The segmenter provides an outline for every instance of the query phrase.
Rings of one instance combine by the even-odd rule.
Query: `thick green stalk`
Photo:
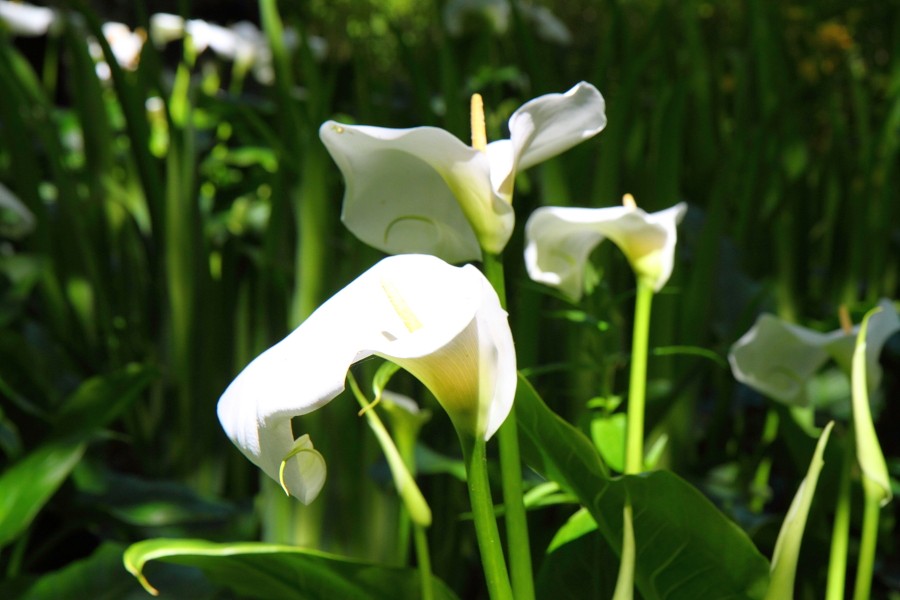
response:
[[[505,518],[512,584],[517,600],[529,600],[534,598],[534,589],[530,545],[521,474],[521,466],[515,405],[498,431],[498,436],[501,472],[501,481],[505,510]],[[506,308],[505,280],[502,259],[499,255],[484,252],[484,270],[486,277],[491,283],[498,295],[502,306]]]
[[[486,452],[486,441],[480,437],[473,437],[461,431],[459,435],[464,457],[471,505],[476,534],[487,586],[492,600],[510,600],[514,598],[501,545],[494,512],[487,469]]]
[[[851,433],[844,441],[845,447],[834,518],[825,600],[842,600],[845,596],[845,587],[850,521],[850,510],[851,496],[850,477],[854,462],[854,445]]]
[[[625,474],[639,474],[643,469],[644,414],[645,410],[647,359],[648,354],[649,328],[652,301],[654,292],[650,280],[639,278],[637,284],[637,291],[634,318],[629,393],[626,426],[626,441]]]
[[[868,600],[870,596],[871,584],[874,568],[874,562],[876,550],[879,521],[880,506],[883,490],[878,484],[863,474],[862,479],[864,498],[864,509],[856,579],[853,600]]]

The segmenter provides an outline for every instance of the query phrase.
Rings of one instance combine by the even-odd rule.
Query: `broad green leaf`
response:
[[[515,400],[523,439],[523,453],[531,466],[573,493],[592,514],[603,537],[620,554],[623,536],[622,515],[627,490],[634,508],[634,530],[637,550],[635,578],[638,589],[645,600],[713,598],[722,599],[762,599],[768,584],[768,563],[741,529],[729,520],[696,489],[672,473],[659,471],[612,479],[594,447],[583,434],[549,410],[525,378],[520,376]]]
[[[67,477],[82,457],[85,447],[84,439],[94,430],[103,426],[120,414],[129,403],[133,401],[152,379],[153,373],[145,367],[132,365],[109,375],[90,379],[81,385],[63,404],[61,409],[53,415],[57,430],[54,439],[28,454],[0,476],[0,546],[5,545],[26,529],[40,510]]]
[[[73,441],[48,443],[31,452],[0,475],[0,548],[14,539],[27,528],[40,510],[68,476],[71,471],[81,458],[86,444]]]
[[[770,584],[766,596],[766,600],[781,600],[793,597],[795,575],[802,540],[808,514],[816,488],[820,472],[824,463],[822,458],[834,422],[832,420],[824,429],[818,442],[806,476],[801,483],[788,511],[777,539],[772,559]]]
[[[548,546],[547,552],[540,564],[536,582],[537,597],[559,600],[580,600],[590,598],[606,599],[613,596],[616,580],[616,564],[620,560],[597,530],[597,525],[589,511],[581,508],[559,529]]]
[[[152,594],[157,590],[144,578],[143,569],[148,561],[159,560],[198,568],[213,582],[219,584],[244,597],[270,600],[291,599],[374,599],[397,600],[405,598],[418,598],[420,594],[419,573],[411,569],[381,566],[291,546],[247,542],[243,543],[218,544],[202,540],[155,539],[136,543],[127,549],[123,558],[125,566]],[[432,578],[435,600],[457,598],[454,594],[438,579]]]
[[[882,310],[879,306],[866,313],[860,326],[852,359],[852,403],[857,457],[863,476],[874,482],[881,490],[880,506],[886,505],[893,498],[885,458],[878,440],[871,414],[868,395],[866,365],[866,336],[869,320],[872,315]]]

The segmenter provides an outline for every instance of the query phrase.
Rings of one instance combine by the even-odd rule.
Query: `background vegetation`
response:
[[[338,219],[343,182],[316,133],[326,119],[393,127],[436,125],[468,139],[468,96],[479,91],[486,100],[489,138],[503,138],[507,116],[527,99],[589,80],[606,97],[609,125],[598,137],[519,177],[516,188],[517,231],[506,253],[511,316],[521,368],[555,411],[590,435],[598,432],[626,388],[633,276],[611,247],[596,251],[594,292],[576,307],[526,279],[521,260],[521,226],[538,205],[610,206],[630,192],[647,211],[688,201],[673,279],[654,304],[648,421],[652,443],[666,439],[657,462],[694,484],[749,535],[763,555],[770,556],[779,525],[813,452],[812,412],[792,411],[736,384],[723,358],[761,310],[825,331],[838,328],[838,305],[847,304],[856,320],[880,298],[900,297],[900,7],[890,2],[577,0],[543,2],[567,37],[536,11],[514,2],[506,13],[470,11],[455,21],[448,1],[313,0],[300,3],[263,0],[258,5],[181,2],[164,10],[225,25],[243,18],[255,22],[271,58],[244,63],[189,42],[147,43],[132,63],[119,65],[100,25],[113,19],[149,33],[156,3],[59,5],[60,23],[48,35],[22,38],[0,28],[0,181],[18,201],[0,202],[0,491],[0,563],[7,596],[99,585],[111,598],[145,594],[120,564],[126,545],[153,536],[294,543],[384,564],[406,564],[408,548],[399,507],[377,444],[349,398],[337,400],[303,423],[328,461],[330,477],[321,499],[306,509],[286,499],[225,438],[214,415],[217,398],[240,369],[380,256],[345,232]],[[459,526],[468,508],[458,452],[445,415],[435,409],[417,448],[419,479],[436,517],[429,533],[434,572],[461,597],[476,598],[483,590],[472,528]],[[567,558],[544,551],[577,506],[558,498],[528,513],[540,593],[561,596],[559,581],[584,582],[572,597],[587,597],[615,581],[616,561],[598,535]],[[822,597],[841,450],[830,446],[803,547],[797,597]],[[894,337],[883,351],[884,401],[876,406],[876,424],[895,484],[900,471],[900,341]],[[882,511],[873,598],[900,598],[895,502]],[[221,597],[222,590],[193,570],[151,564],[154,584],[172,597]],[[816,423],[837,415],[837,430],[847,429],[846,381],[829,376],[817,390]]]

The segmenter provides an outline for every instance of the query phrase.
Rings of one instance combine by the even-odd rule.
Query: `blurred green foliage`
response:
[[[517,231],[505,256],[511,313],[520,365],[554,410],[585,432],[616,409],[589,401],[624,393],[633,275],[612,248],[600,248],[593,259],[593,292],[577,308],[527,279],[521,265],[521,225],[538,205],[609,206],[629,192],[649,211],[688,201],[673,281],[654,304],[647,420],[651,440],[667,439],[659,462],[701,490],[769,557],[784,514],[816,446],[812,414],[798,415],[736,385],[721,359],[762,309],[823,330],[834,329],[842,302],[858,318],[881,297],[900,298],[900,26],[897,3],[616,0],[541,2],[571,34],[563,44],[521,3],[508,4],[505,21],[493,13],[470,13],[453,32],[447,25],[449,0],[260,2],[259,38],[270,54],[272,79],[196,43],[143,44],[139,60],[120,66],[100,27],[113,13],[147,37],[153,4],[94,11],[66,2],[58,29],[37,38],[16,37],[0,25],[0,180],[18,203],[0,201],[0,522],[1,595],[34,593],[85,568],[114,578],[111,559],[128,544],[152,536],[293,542],[385,565],[397,561],[401,514],[375,441],[348,397],[301,421],[302,430],[329,432],[315,441],[332,467],[323,498],[307,509],[288,501],[227,443],[214,416],[217,397],[248,360],[288,333],[320,302],[379,258],[339,226],[341,179],[317,138],[318,125],[329,117],[382,126],[438,125],[468,139],[467,97],[476,90],[485,96],[489,138],[500,138],[508,115],[526,99],[590,80],[606,97],[610,125],[599,137],[518,178]],[[436,519],[429,533],[435,573],[462,598],[484,597],[473,534],[460,515],[468,511],[464,487],[444,468],[432,468],[420,479]],[[803,548],[796,598],[821,597],[841,448],[828,449]],[[899,597],[895,502],[883,510],[873,598]],[[875,418],[895,487],[900,458],[895,432],[899,378],[889,369]],[[537,572],[552,537],[577,507],[565,502],[529,512]],[[430,465],[453,464],[458,452],[446,419],[437,411],[419,444]],[[846,395],[846,381],[816,380],[822,397]],[[198,581],[198,573],[176,569],[160,575],[175,582]],[[7,504],[13,488],[30,498],[27,511]],[[593,582],[592,568],[615,570],[599,558],[576,573]],[[602,558],[611,552],[592,538],[579,542]],[[123,568],[116,589],[139,592]],[[896,343],[888,344],[884,363],[897,365]],[[68,425],[72,446],[53,445]],[[185,17],[193,15],[191,2],[179,2]],[[399,384],[421,398],[414,383]]]

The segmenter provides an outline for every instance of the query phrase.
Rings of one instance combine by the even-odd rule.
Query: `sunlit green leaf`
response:
[[[825,428],[820,437],[806,476],[800,485],[786,516],[778,537],[772,557],[771,578],[766,600],[780,600],[793,598],[795,574],[802,540],[808,514],[814,496],[819,475],[824,464],[822,458],[833,425],[831,421]]]
[[[871,310],[865,316],[860,326],[852,361],[852,394],[853,420],[855,432],[857,458],[864,477],[875,483],[881,491],[880,505],[884,506],[891,500],[892,496],[886,461],[878,440],[871,414],[867,385],[866,334],[870,317],[883,309],[879,307]]]
[[[421,590],[418,572],[410,569],[380,566],[296,547],[271,544],[248,543],[217,544],[201,540],[180,540],[156,539],[137,543],[127,549],[124,556],[125,567],[150,591],[156,590],[144,577],[143,570],[148,561],[159,560],[199,568],[212,581],[228,588],[243,597],[271,600],[321,598],[398,600],[405,598],[418,598]],[[435,600],[456,598],[454,594],[439,580],[432,579]]]

